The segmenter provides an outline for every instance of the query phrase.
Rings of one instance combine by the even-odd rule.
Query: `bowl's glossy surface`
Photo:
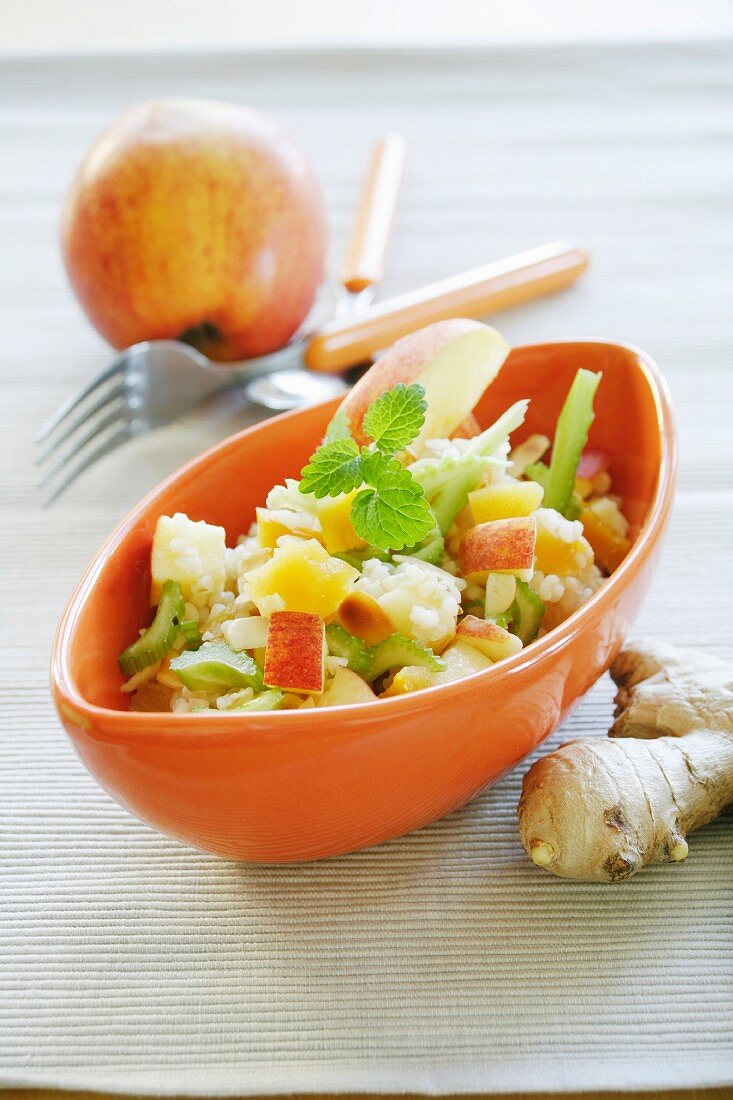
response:
[[[549,735],[612,660],[633,621],[651,577],[672,503],[675,469],[674,431],[668,395],[655,366],[638,351],[612,343],[559,343],[515,349],[476,412],[484,426],[518,398],[532,397],[527,421],[516,440],[541,429],[549,435],[577,367],[604,371],[590,442],[611,450],[614,489],[623,496],[627,516],[642,528],[625,562],[585,607],[525,651],[465,680],[371,705],[264,714],[178,715],[127,712],[117,656],[147,618],[150,546],[157,516],[179,510],[225,527],[231,540],[247,529],[270,486],[288,476],[295,476],[320,438],[336,402],[270,420],[229,439],[184,467],[139,504],[115,531],[85,573],[64,614],[53,648],[52,685],[57,708],[67,731],[87,768],[122,805],[156,828],[200,848],[238,859],[275,862],[310,859],[354,850],[423,826],[463,804],[506,772]]]

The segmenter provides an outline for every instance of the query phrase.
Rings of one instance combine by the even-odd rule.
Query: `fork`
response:
[[[233,366],[218,366],[192,347],[176,341],[154,341],[137,344],[121,353],[116,360],[64,404],[38,434],[37,443],[53,437],[36,460],[40,466],[84,426],[86,430],[53,463],[40,480],[42,486],[63,474],[46,495],[42,505],[47,506],[83,471],[125,441],[174,420],[217,391],[306,362],[311,371],[341,371],[364,362],[403,335],[429,322],[453,316],[480,317],[568,286],[588,267],[588,253],[581,248],[560,241],[494,262],[373,306],[343,320],[338,317],[320,328],[306,343],[296,340],[273,354]]]

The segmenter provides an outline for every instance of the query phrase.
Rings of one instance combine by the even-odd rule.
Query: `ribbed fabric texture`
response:
[[[120,451],[94,469],[48,513],[39,511],[33,487],[31,435],[68,392],[107,360],[109,352],[85,324],[62,274],[56,240],[61,196],[87,143],[118,109],[138,99],[172,93],[227,98],[271,109],[296,131],[317,163],[330,206],[336,265],[371,140],[390,128],[404,131],[413,151],[384,291],[400,290],[563,235],[591,247],[594,267],[576,289],[496,319],[513,343],[559,338],[612,338],[636,343],[656,357],[668,375],[678,411],[683,469],[670,539],[638,628],[670,640],[733,655],[731,424],[730,248],[733,49],[720,43],[458,53],[5,62],[0,67],[0,220],[4,261],[0,266],[0,393],[2,397],[2,629],[0,633],[0,1083],[176,1094],[317,1091],[535,1091],[720,1085],[733,1083],[733,863],[730,816],[693,837],[687,865],[654,867],[617,888],[561,882],[531,866],[519,844],[515,810],[524,765],[472,805],[415,835],[355,855],[303,867],[246,867],[197,853],[154,833],[114,804],[80,766],[55,719],[47,691],[47,654],[54,625],[81,569],[110,527],[139,496],[188,457],[251,418],[236,394]],[[546,748],[575,735],[604,735],[611,717],[611,685],[603,680]]]

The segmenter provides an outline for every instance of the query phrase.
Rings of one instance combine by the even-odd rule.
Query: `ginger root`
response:
[[[564,878],[613,882],[624,880],[649,863],[683,861],[688,854],[687,835],[716,818],[733,800],[733,668],[717,657],[645,640],[620,652],[610,669],[617,687],[615,720],[608,740],[588,738],[572,741],[535,763],[525,775],[518,809],[521,840],[526,851],[537,865]]]

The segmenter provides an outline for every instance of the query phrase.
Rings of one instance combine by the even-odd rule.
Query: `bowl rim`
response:
[[[297,409],[257,423],[223,439],[177,468],[142,498],[113,529],[85,569],[65,607],[52,643],[51,687],[59,711],[74,724],[100,733],[99,720],[103,721],[105,734],[129,732],[134,727],[136,738],[158,734],[166,727],[175,727],[176,735],[214,736],[235,731],[287,735],[294,729],[317,726],[319,735],[339,734],[339,719],[350,724],[395,719],[405,710],[432,709],[438,695],[447,703],[471,683],[476,689],[488,687],[500,676],[515,676],[528,670],[551,653],[564,647],[576,632],[578,624],[617,600],[633,575],[654,550],[672,506],[677,472],[677,442],[671,395],[657,362],[641,349],[629,343],[607,340],[558,340],[517,346],[517,351],[582,345],[619,349],[633,354],[650,390],[655,406],[661,458],[657,483],[652,503],[634,544],[622,563],[586,603],[559,625],[517,653],[467,677],[400,696],[381,699],[376,715],[371,703],[352,704],[272,712],[237,713],[233,712],[147,712],[118,710],[91,703],[77,690],[68,665],[69,650],[80,612],[109,555],[168,486],[193,473],[224,448],[237,445],[242,437],[288,418],[297,417],[303,410]]]

